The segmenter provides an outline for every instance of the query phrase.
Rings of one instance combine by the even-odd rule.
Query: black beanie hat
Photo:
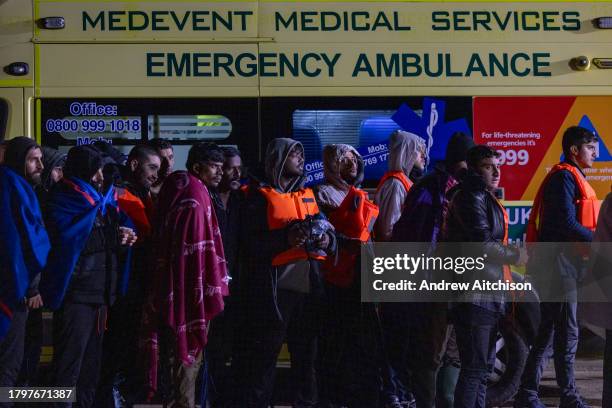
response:
[[[455,132],[451,137],[447,145],[445,161],[447,165],[452,165],[459,162],[467,160],[467,151],[475,145],[473,139],[469,136],[461,132]]]
[[[76,177],[88,183],[98,170],[102,168],[103,162],[101,153],[94,147],[87,145],[75,146],[69,150],[64,168],[64,177]]]
[[[20,136],[12,139],[7,142],[4,158],[4,165],[11,168],[14,171],[21,176],[25,178],[25,160],[28,153],[32,148],[41,148],[34,140],[24,136]]]
[[[42,185],[46,190],[50,189],[53,183],[51,179],[51,173],[54,168],[59,167],[64,167],[66,160],[66,154],[59,151],[50,147],[44,146],[42,147],[44,168],[41,175],[41,179]]]

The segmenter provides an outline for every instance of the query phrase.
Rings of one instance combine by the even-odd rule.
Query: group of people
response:
[[[389,170],[380,181],[372,201],[361,187],[366,164],[355,148],[344,144],[326,145],[323,150],[324,183],[305,189],[304,149],[299,140],[276,138],[267,145],[263,173],[245,175],[239,150],[202,142],[192,145],[183,171],[174,171],[173,145],[159,138],[134,147],[126,158],[107,143],[72,147],[66,155],[21,136],[4,143],[0,169],[0,280],[0,387],[36,383],[43,307],[53,310],[53,361],[48,386],[76,387],[77,407],[115,407],[159,399],[176,407],[195,407],[198,381],[206,382],[210,407],[265,408],[272,402],[278,357],[285,342],[291,359],[291,395],[294,407],[485,407],[487,378],[493,367],[498,323],[508,310],[509,299],[477,297],[450,305],[442,303],[361,303],[361,250],[375,241],[426,242],[433,252],[438,242],[483,242],[489,258],[486,274],[492,279],[511,279],[508,265],[526,265],[527,250],[508,245],[508,216],[495,194],[501,178],[497,152],[458,132],[450,138],[445,159],[423,176],[428,151],[421,137],[399,129],[389,139]],[[594,163],[596,137],[586,129],[571,126],[563,137],[564,161],[553,168],[540,188],[531,215],[529,238],[536,241],[591,241],[597,222],[583,215],[596,210],[597,199],[581,171]],[[575,303],[541,303],[542,320],[514,406],[539,408],[538,384],[552,344],[563,408],[587,407],[576,389],[573,368],[578,338]],[[611,407],[609,390],[604,399]]]

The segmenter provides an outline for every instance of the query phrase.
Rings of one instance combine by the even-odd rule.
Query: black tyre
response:
[[[501,322],[496,344],[496,358],[493,373],[489,376],[486,403],[487,407],[493,407],[500,406],[514,397],[520,385],[521,377],[525,367],[529,352],[529,346],[533,342],[540,321],[539,308],[539,300],[536,291],[522,293],[522,301],[512,304],[512,311]],[[524,282],[523,276],[513,273],[513,282]]]
[[[511,399],[516,393],[519,387],[522,374],[525,366],[529,351],[528,345],[520,331],[509,319],[504,319],[500,324],[500,331],[498,335],[496,346],[496,356],[495,367],[492,374],[489,377],[489,382],[486,397],[486,403],[487,407],[495,407],[500,406]]]

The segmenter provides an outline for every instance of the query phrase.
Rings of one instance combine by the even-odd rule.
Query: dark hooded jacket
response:
[[[53,169],[59,167],[63,168],[65,164],[66,160],[66,154],[61,152],[56,149],[44,146],[42,147],[43,157],[43,162],[44,168],[41,177],[41,186],[45,191],[49,191],[54,184],[53,180],[51,178],[51,174]]]
[[[10,168],[20,176],[27,179],[25,172],[25,160],[28,153],[34,148],[41,148],[34,140],[24,136],[20,136],[9,141],[6,148],[4,165]],[[38,285],[40,281],[40,272],[34,276],[31,282],[26,293],[26,297],[32,297],[38,294]],[[27,259],[33,257],[29,245],[23,245],[24,251],[24,257]],[[20,217],[16,216],[14,218],[17,223],[18,227],[21,231],[20,235],[23,239],[24,235],[23,228]],[[39,206],[41,203],[40,198],[39,200]]]
[[[288,265],[272,266],[272,259],[277,255],[289,249],[288,238],[289,227],[293,224],[288,224],[286,228],[270,230],[267,222],[268,202],[259,189],[261,187],[271,187],[282,193],[298,191],[303,188],[304,176],[295,177],[284,191],[280,186],[280,180],[285,163],[292,148],[296,146],[301,147],[301,143],[287,138],[278,138],[271,141],[267,149],[265,167],[266,183],[250,186],[245,198],[241,224],[244,230],[241,236],[244,240],[240,245],[242,256],[241,290],[249,307],[249,312],[254,314],[250,317],[259,321],[280,322],[283,318],[277,304],[276,294],[279,289],[279,279],[287,271]],[[307,284],[309,293],[317,293],[322,290],[319,268],[319,261],[311,259],[291,264],[302,271],[306,268],[309,280]],[[331,248],[335,242],[333,234],[329,234],[332,238]],[[319,217],[324,217],[321,212]]]
[[[91,231],[74,267],[66,294],[65,300],[74,303],[96,304],[100,305],[113,303],[116,296],[118,269],[117,255],[120,248],[118,229],[119,223],[118,213],[114,211],[107,211],[105,215],[98,212]],[[98,150],[90,146],[78,146],[69,151],[64,169],[64,179],[74,177],[89,183],[94,174],[102,167],[103,163],[102,157]],[[58,236],[53,218],[48,215],[47,220],[49,232],[53,245],[62,245],[56,241]],[[56,185],[49,200],[53,201],[55,194],[71,191],[71,187],[63,182]]]
[[[21,136],[10,140],[7,144],[7,146],[4,157],[5,160],[3,164],[10,168],[23,178],[26,178],[25,171],[25,160],[28,153],[32,148],[41,148],[34,140],[23,136]]]

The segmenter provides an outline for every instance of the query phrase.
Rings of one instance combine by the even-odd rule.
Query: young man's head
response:
[[[223,151],[219,146],[214,143],[206,142],[199,142],[191,147],[189,151],[186,166],[187,170],[193,175],[198,178],[208,187],[217,187],[221,180],[223,173],[223,165],[225,160]]]
[[[424,143],[418,145],[417,150],[417,154],[416,159],[414,164],[414,168],[423,171],[425,168],[427,157],[426,147]]]
[[[581,168],[591,168],[596,158],[598,138],[590,131],[582,127],[576,126],[572,126],[567,129],[563,135],[562,144],[563,152],[566,159],[573,162]]]
[[[482,177],[488,191],[494,191],[498,188],[501,174],[499,163],[499,154],[493,149],[485,145],[476,145],[468,150],[467,155],[467,164],[469,168],[477,173]]]
[[[12,139],[7,142],[4,160],[4,164],[26,179],[31,185],[38,185],[41,181],[41,176],[44,166],[42,161],[43,155],[41,148],[34,140],[23,136]]]
[[[155,149],[161,158],[161,167],[158,173],[158,182],[155,184],[161,184],[166,177],[172,173],[175,160],[174,155],[173,147],[170,142],[164,139],[160,138],[156,138],[148,141],[149,146]]]
[[[305,161],[303,148],[301,144],[295,144],[290,150],[287,156],[282,172],[283,176],[288,178],[301,177],[304,173],[304,161]]]
[[[242,165],[241,156],[239,150],[233,147],[226,147],[222,148],[224,155],[223,173],[219,188],[224,191],[233,190],[238,190],[240,187],[240,180],[242,176]]]
[[[161,158],[155,149],[147,145],[136,145],[129,153],[127,162],[127,166],[130,172],[132,181],[139,187],[144,189],[149,190],[153,184],[158,180],[158,172],[161,166]]]
[[[63,172],[65,178],[75,177],[90,184],[101,192],[103,186],[104,178],[102,170],[104,164],[102,155],[99,150],[92,146],[87,145],[75,146],[69,150]]]
[[[45,146],[42,147],[44,169],[41,176],[41,180],[43,188],[48,191],[54,185],[63,178],[63,169],[66,159],[66,154],[52,148]]]
[[[467,151],[474,146],[473,138],[461,132],[456,132],[451,137],[447,145],[445,161],[446,170],[454,176],[457,177],[467,169]]]
[[[354,153],[354,152],[349,150],[343,153],[339,159],[338,168],[340,176],[346,183],[351,184],[354,182],[358,174],[359,168],[359,161],[358,157]]]

